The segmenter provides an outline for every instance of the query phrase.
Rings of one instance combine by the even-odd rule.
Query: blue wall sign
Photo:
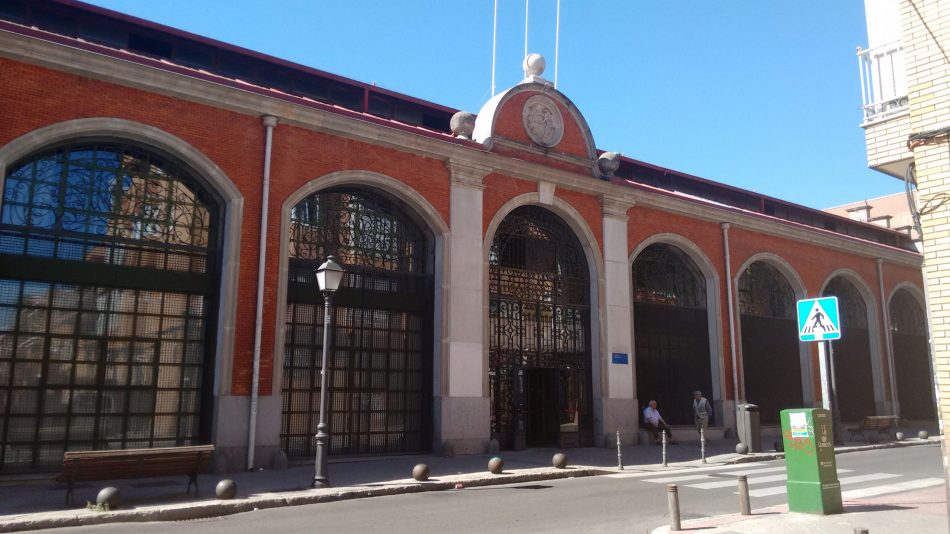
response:
[[[627,365],[629,362],[629,358],[627,353],[612,353],[612,363],[616,364],[620,364]]]

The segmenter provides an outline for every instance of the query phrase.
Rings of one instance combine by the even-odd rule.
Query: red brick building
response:
[[[734,424],[735,402],[759,403],[765,424],[775,424],[780,408],[821,405],[817,351],[797,341],[794,301],[831,293],[841,301],[845,337],[835,347],[841,415],[846,419],[899,410],[904,418],[933,419],[932,400],[914,384],[929,383],[919,257],[908,236],[599,150],[579,108],[543,78],[543,60],[526,61],[525,81],[491,99],[475,116],[71,0],[48,2],[16,0],[0,8],[0,184],[0,470],[53,469],[65,450],[213,443],[230,468],[269,464],[277,454],[310,456],[318,408],[324,308],[312,271],[332,253],[347,271],[343,287],[334,297],[330,347],[330,453],[479,452],[491,447],[601,446],[617,432],[635,442],[640,409],[653,398],[671,424],[690,424],[690,392],[700,388],[714,404],[713,438]]]

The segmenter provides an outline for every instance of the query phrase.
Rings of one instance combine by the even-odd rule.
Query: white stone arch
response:
[[[793,291],[796,300],[807,299],[807,289],[801,277],[793,265],[781,256],[768,252],[761,252],[752,255],[744,261],[736,272],[733,282],[733,288],[736,293],[733,297],[737,316],[741,315],[738,306],[738,291],[740,278],[750,266],[757,262],[764,262],[777,269],[789,284]],[[799,354],[801,373],[801,383],[804,406],[813,406],[815,402],[814,376],[815,370],[812,363],[811,352],[808,345],[804,343],[799,343]],[[737,352],[742,356],[742,342],[741,321],[737,318],[736,325]],[[742,386],[742,398],[745,399],[745,387],[744,366],[739,366]]]
[[[674,246],[686,254],[698,268],[705,279],[708,334],[710,353],[710,367],[713,389],[711,394],[717,413],[716,421],[725,422],[727,414],[723,410],[724,395],[726,379],[722,362],[723,355],[722,318],[721,314],[720,279],[719,272],[700,246],[682,235],[666,232],[651,235],[639,242],[628,258],[628,275],[632,277],[633,262],[648,247],[655,244],[666,244]],[[631,283],[630,303],[634,302],[635,285]],[[631,327],[635,345],[635,328]]]
[[[543,202],[538,191],[515,196],[497,210],[485,231],[483,246],[483,306],[482,315],[485,319],[483,326],[483,396],[489,397],[488,377],[490,344],[489,331],[489,270],[489,258],[492,241],[501,222],[515,209],[523,206],[534,205],[547,209],[559,217],[573,231],[583,250],[588,264],[591,319],[591,367],[594,423],[593,428],[595,439],[604,434],[602,414],[606,383],[607,355],[602,353],[602,349],[605,345],[605,334],[602,327],[605,323],[604,295],[605,285],[603,256],[600,251],[597,238],[582,215],[572,205],[555,196],[550,204]]]
[[[883,368],[883,349],[881,341],[882,334],[880,326],[881,322],[879,318],[880,309],[879,304],[866,281],[854,270],[847,268],[839,268],[827,275],[820,288],[818,296],[824,295],[827,286],[834,278],[842,276],[855,285],[866,306],[872,375],[876,414],[886,414],[889,410],[889,403],[885,403],[884,396]]]
[[[311,180],[292,193],[282,202],[280,214],[280,226],[275,334],[273,354],[272,394],[279,399],[282,394],[282,388],[287,300],[287,287],[289,272],[289,257],[288,244],[292,208],[312,194],[338,186],[360,186],[381,192],[404,203],[430,234],[433,248],[432,263],[429,267],[433,275],[433,339],[433,394],[438,395],[441,385],[439,372],[443,355],[447,353],[447,343],[442,334],[446,329],[444,309],[448,291],[443,285],[446,263],[444,255],[449,235],[449,227],[438,212],[422,195],[399,180],[379,173],[365,170],[349,170],[332,172]],[[282,409],[278,406],[276,415],[280,416]]]
[[[182,139],[163,130],[147,124],[112,117],[95,117],[64,121],[36,129],[21,136],[0,148],[0,191],[2,191],[8,166],[20,159],[38,151],[64,142],[91,139],[102,139],[134,142],[174,157],[198,174],[222,201],[222,254],[215,349],[214,395],[218,397],[230,394],[231,389],[237,297],[241,228],[244,198],[237,186],[211,159]]]

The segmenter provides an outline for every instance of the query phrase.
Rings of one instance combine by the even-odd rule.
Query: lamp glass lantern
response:
[[[344,271],[342,267],[334,261],[333,256],[328,256],[326,261],[315,271],[316,279],[320,290],[326,293],[333,293],[338,289],[343,279]]]

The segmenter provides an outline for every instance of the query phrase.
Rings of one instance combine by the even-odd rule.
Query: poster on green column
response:
[[[842,504],[840,486],[837,476],[833,437],[832,416],[830,411],[822,409],[803,409],[786,409],[781,412],[781,420],[785,453],[787,480],[787,491],[789,511],[796,512],[827,514],[842,513]]]

